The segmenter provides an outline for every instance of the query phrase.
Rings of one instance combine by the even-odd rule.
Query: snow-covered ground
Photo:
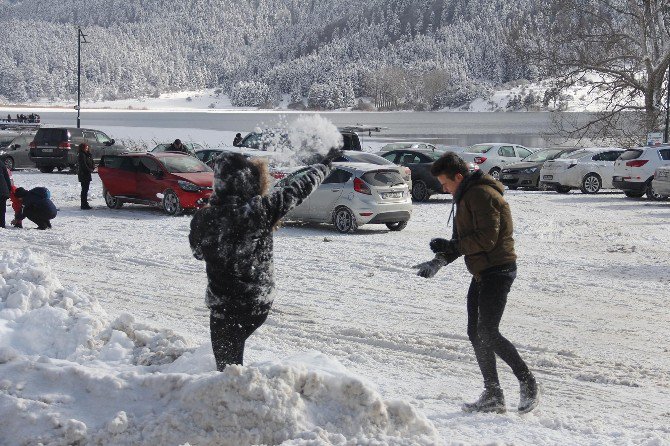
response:
[[[515,413],[519,387],[504,363],[499,365],[509,411],[507,415],[473,415],[460,412],[461,402],[478,397],[482,382],[466,332],[465,296],[470,278],[461,260],[429,280],[415,276],[411,266],[430,257],[429,238],[447,235],[446,219],[452,202],[445,194],[417,206],[408,227],[400,232],[389,232],[382,226],[364,226],[354,235],[340,235],[328,226],[286,224],[275,235],[277,297],[270,318],[247,342],[246,367],[231,367],[222,374],[216,372],[209,342],[208,313],[204,305],[205,265],[191,257],[187,239],[190,216],[170,217],[152,208],[129,205],[115,211],[105,206],[97,176],[91,186],[93,211],[79,211],[79,186],[75,175],[15,171],[17,186],[48,186],[60,211],[52,230],[0,229],[0,444],[211,445],[276,444],[296,445],[473,444],[584,445],[617,444],[670,445],[670,327],[667,306],[670,295],[670,204],[626,199],[620,194],[584,195],[513,191],[508,196],[515,222],[519,271],[501,327],[535,372],[543,392],[540,407],[526,416]]]

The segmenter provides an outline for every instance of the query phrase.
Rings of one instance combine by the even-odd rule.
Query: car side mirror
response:
[[[13,144],[15,145],[11,146],[11,150],[16,150],[20,148],[22,146],[19,144]]]

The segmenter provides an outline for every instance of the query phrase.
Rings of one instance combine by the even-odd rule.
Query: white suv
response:
[[[654,191],[652,182],[655,170],[660,166],[670,165],[670,145],[666,145],[634,148],[626,150],[615,163],[614,170],[613,184],[615,188],[623,190],[627,197],[637,198],[642,197],[646,192],[647,198],[659,200],[663,197]]]
[[[483,144],[477,144],[470,147],[458,155],[467,162],[471,162],[479,166],[480,170],[491,175],[495,180],[500,180],[500,172],[506,165],[518,162],[529,155],[533,152],[527,148],[519,145],[506,143],[485,143]]]
[[[652,186],[655,194],[656,192],[662,201],[670,198],[670,165],[665,166],[657,168],[655,172],[654,178],[652,182]]]
[[[540,172],[540,183],[554,189],[560,193],[566,193],[573,189],[579,188],[583,193],[590,194],[596,193],[601,189],[607,189],[612,188],[612,179],[615,161],[625,150],[618,148],[586,148],[572,152],[567,158],[550,160],[545,162]]]

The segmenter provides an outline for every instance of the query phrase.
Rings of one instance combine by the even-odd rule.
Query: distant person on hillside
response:
[[[20,187],[16,189],[15,194],[22,202],[22,210],[16,217],[16,221],[21,223],[24,217],[38,225],[37,229],[43,230],[52,228],[50,221],[57,216],[57,210],[55,205],[50,199],[50,194],[47,188],[41,187],[34,188],[28,191]]]
[[[237,133],[234,138],[233,142],[233,146],[238,146],[242,140],[243,139],[241,135],[241,133]]]
[[[175,140],[167,149],[167,151],[176,152],[181,152],[186,154],[191,155],[191,154],[187,147],[182,143],[180,139],[175,139]]]
[[[308,197],[330,172],[332,159],[339,155],[340,151],[331,151],[320,163],[312,166],[286,186],[268,195],[270,180],[266,162],[259,160],[250,160],[238,153],[223,153],[215,160],[213,191],[208,206],[197,211],[192,219],[189,240],[194,258],[205,261],[208,281],[205,300],[210,312],[210,326],[212,346],[218,372],[223,370],[229,364],[242,364],[246,339],[265,322],[273,302],[274,290],[273,251],[273,232],[282,217]]]
[[[430,248],[435,255],[434,259],[416,266],[419,275],[426,278],[432,277],[442,268],[463,255],[468,269],[473,276],[467,296],[468,333],[484,382],[484,391],[477,402],[463,404],[463,410],[467,412],[487,412],[504,413],[506,409],[503,392],[500,386],[496,364],[496,354],[512,369],[520,384],[520,400],[518,408],[520,413],[530,412],[538,403],[538,389],[534,376],[512,343],[500,333],[499,326],[507,301],[507,297],[517,273],[516,256],[514,246],[512,217],[509,205],[503,197],[504,185],[481,171],[470,173],[467,164],[453,152],[447,152],[432,164],[431,172],[440,182],[445,192],[453,195],[451,216],[455,212],[452,239],[435,238],[430,241]]]
[[[95,166],[89,145],[85,143],[81,143],[79,146],[78,161],[77,169],[78,179],[81,184],[81,190],[80,199],[81,203],[80,208],[83,210],[88,210],[92,209],[87,200],[90,183],[92,179],[91,173],[95,170]]]
[[[7,169],[4,162],[0,162],[0,228],[5,228],[6,226],[5,213],[6,215],[6,204],[11,195],[12,183]]]

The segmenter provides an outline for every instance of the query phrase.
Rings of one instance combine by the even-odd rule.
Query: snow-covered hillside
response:
[[[129,204],[116,211],[105,207],[97,177],[90,188],[94,211],[79,211],[77,176],[19,171],[13,177],[20,187],[48,186],[60,211],[51,231],[0,229],[0,444],[200,444],[233,444],[282,443],[289,445],[419,444],[670,445],[668,402],[670,398],[667,301],[670,296],[670,242],[667,232],[670,204],[626,199],[620,194],[587,195],[513,191],[507,196],[514,214],[519,270],[500,329],[514,342],[537,376],[543,391],[541,405],[529,415],[467,415],[460,411],[461,402],[478,397],[482,382],[466,332],[465,296],[470,278],[460,260],[429,281],[415,276],[409,266],[429,258],[428,240],[447,233],[446,220],[451,202],[445,194],[417,206],[407,229],[394,233],[381,226],[364,226],[354,235],[340,235],[328,226],[287,224],[276,232],[275,248],[278,291],[271,317],[248,341],[247,365],[216,373],[209,343],[204,264],[192,258],[187,241],[190,216],[170,218],[159,211]],[[519,386],[502,364],[499,372],[510,410],[516,406]]]

